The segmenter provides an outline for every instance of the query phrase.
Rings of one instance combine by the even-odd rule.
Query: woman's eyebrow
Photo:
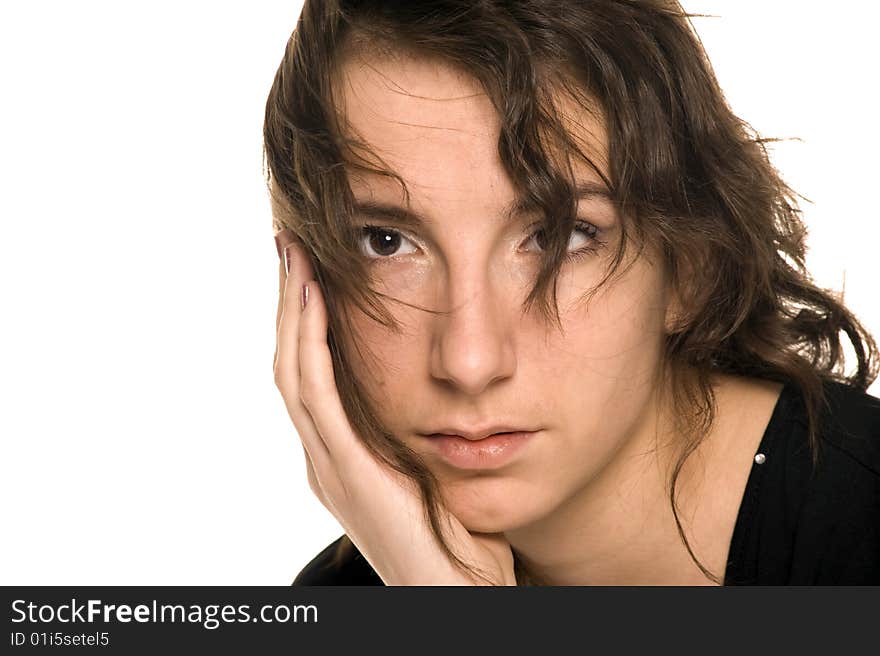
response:
[[[411,208],[391,203],[378,202],[370,200],[356,200],[354,206],[354,216],[386,220],[402,225],[417,227],[434,222]],[[597,182],[589,181],[580,183],[575,188],[575,194],[576,200],[581,200],[596,196],[608,200],[612,198],[607,186]],[[525,213],[537,209],[536,204],[525,199],[519,198],[509,204],[506,209],[502,212],[505,222],[510,222]]]

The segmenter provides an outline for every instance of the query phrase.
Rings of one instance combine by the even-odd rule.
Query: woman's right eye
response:
[[[369,225],[364,225],[362,229],[361,240],[360,244],[362,252],[371,259],[386,259],[395,255],[401,255],[413,253],[416,249],[408,251],[399,251],[401,242],[413,243],[400,232],[394,229]]]

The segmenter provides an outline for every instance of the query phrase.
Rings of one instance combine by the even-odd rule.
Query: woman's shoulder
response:
[[[292,583],[293,586],[362,586],[367,585],[380,586],[385,584],[352,542],[343,534],[324,548],[301,570]]]
[[[733,584],[782,585],[859,585],[880,583],[880,399],[859,388],[830,378],[822,378],[823,401],[815,424],[818,450],[816,462],[809,438],[807,404],[801,389],[792,381],[785,383],[752,465],[730,548],[730,559],[725,580]]]
[[[880,399],[858,388],[827,378],[823,383],[825,395],[825,402],[819,435],[824,447],[836,451],[840,457],[851,460],[853,465],[863,469],[869,474],[880,477]]]

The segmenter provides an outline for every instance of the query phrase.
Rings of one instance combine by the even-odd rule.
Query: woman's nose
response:
[[[493,382],[513,376],[516,366],[513,332],[520,319],[519,305],[501,289],[491,286],[487,280],[479,285],[471,284],[457,294],[451,286],[447,288],[448,312],[435,316],[431,361],[431,373],[433,377],[457,388],[460,392],[470,395],[479,395]]]

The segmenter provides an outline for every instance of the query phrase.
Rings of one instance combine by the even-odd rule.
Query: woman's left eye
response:
[[[595,252],[604,245],[604,242],[598,239],[597,236],[600,231],[598,227],[584,220],[577,220],[569,242],[570,248],[569,255],[572,256]],[[545,245],[541,243],[544,232],[544,228],[539,228],[532,233],[529,239],[529,243],[534,241],[542,251]],[[576,239],[577,235],[581,235],[582,239],[580,242]],[[572,247],[572,240],[576,241]]]

